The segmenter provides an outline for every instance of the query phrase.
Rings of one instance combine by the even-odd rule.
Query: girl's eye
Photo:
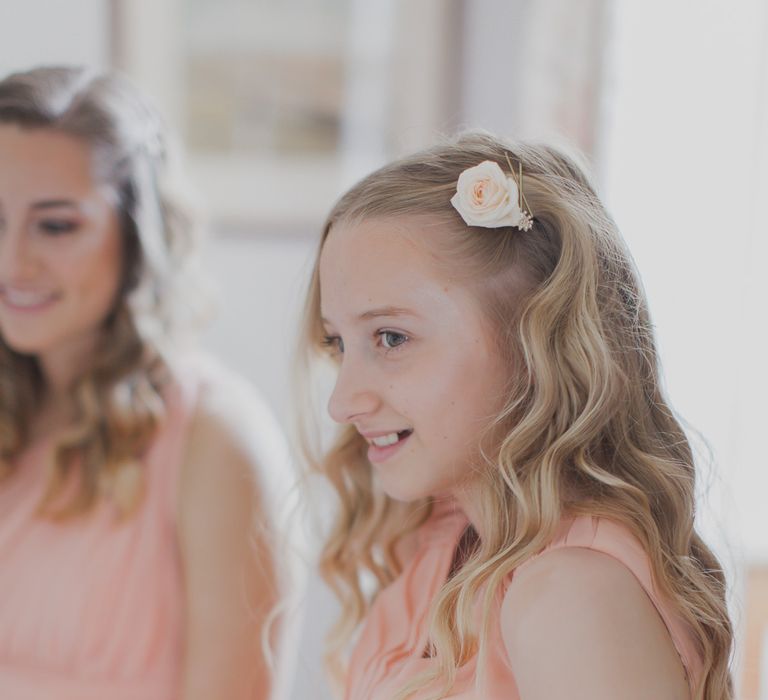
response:
[[[340,336],[324,336],[322,343],[324,347],[328,348],[328,349],[331,354],[344,353],[344,345],[343,341]]]
[[[381,339],[382,346],[387,349],[393,349],[403,344],[408,341],[408,337],[404,334],[393,331],[384,330],[379,332],[378,334]]]
[[[59,235],[69,233],[75,231],[78,226],[77,222],[65,219],[45,219],[38,222],[38,229],[45,234],[50,235]]]

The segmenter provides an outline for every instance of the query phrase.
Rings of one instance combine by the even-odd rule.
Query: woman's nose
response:
[[[0,221],[0,280],[6,284],[21,280],[32,265],[32,258],[31,251],[25,236],[20,231],[11,229],[6,222]]]

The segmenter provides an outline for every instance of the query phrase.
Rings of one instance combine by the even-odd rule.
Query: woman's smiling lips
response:
[[[413,432],[412,428],[398,431],[377,431],[361,432],[361,435],[369,442],[368,459],[373,463],[380,463],[385,461],[394,455],[407,441]]]
[[[0,298],[5,306],[10,309],[19,312],[32,312],[41,310],[48,307],[58,297],[55,293],[44,291],[27,290],[8,286],[0,286]]]

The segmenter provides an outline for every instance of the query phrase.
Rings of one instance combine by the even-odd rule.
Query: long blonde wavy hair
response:
[[[103,496],[112,499],[122,517],[137,509],[143,489],[140,461],[166,411],[162,388],[170,375],[162,352],[178,325],[180,297],[187,289],[197,234],[189,206],[178,185],[172,149],[158,113],[124,78],[77,67],[44,67],[10,75],[0,82],[0,124],[12,124],[28,130],[52,130],[78,138],[91,149],[94,178],[111,186],[116,195],[122,240],[122,279],[116,302],[102,325],[94,356],[71,390],[77,418],[55,445],[54,465],[40,508],[41,514],[60,519],[89,511]],[[29,444],[28,426],[41,407],[47,388],[37,357],[18,353],[0,337],[0,478],[14,473],[16,458]],[[78,487],[70,492],[71,478],[76,476]]]
[[[440,255],[477,295],[495,333],[495,341],[512,372],[505,406],[488,427],[484,447],[486,466],[480,473],[482,532],[464,565],[444,583],[432,605],[429,625],[435,663],[397,696],[405,699],[419,689],[430,689],[438,699],[450,691],[458,668],[476,653],[482,668],[494,600],[512,570],[548,545],[563,515],[589,514],[623,522],[640,541],[649,556],[655,580],[693,632],[705,673],[694,697],[706,700],[726,700],[734,697],[729,667],[733,633],[727,610],[723,568],[694,528],[696,470],[689,440],[663,394],[653,330],[641,284],[623,240],[577,161],[552,147],[507,143],[483,133],[469,133],[391,164],[366,177],[340,199],[326,220],[318,255],[332,227],[341,222],[425,214],[444,227]],[[333,671],[343,670],[343,653],[372,602],[362,581],[374,577],[377,592],[395,578],[402,567],[395,554],[397,543],[429,516],[424,503],[397,503],[374,486],[365,440],[349,425],[324,455],[308,454],[311,466],[332,483],[340,505],[320,559],[321,572],[340,598],[343,611],[329,639],[329,660]],[[468,228],[449,204],[461,171],[487,160],[496,162],[505,170],[522,164],[525,200],[534,216],[533,230]],[[323,347],[318,270],[316,261],[306,304],[302,346],[309,367]],[[474,602],[482,595],[483,613],[479,630],[473,623]]]

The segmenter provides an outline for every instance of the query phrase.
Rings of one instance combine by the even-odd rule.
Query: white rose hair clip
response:
[[[460,175],[457,182],[457,191],[450,201],[467,225],[494,228],[513,226],[523,231],[529,231],[533,224],[532,214],[523,205],[527,206],[522,190],[522,164],[519,164],[518,176],[519,184],[515,179],[512,166],[507,156],[507,161],[510,167],[510,174],[506,174],[495,161],[483,161],[478,165],[464,170]]]

